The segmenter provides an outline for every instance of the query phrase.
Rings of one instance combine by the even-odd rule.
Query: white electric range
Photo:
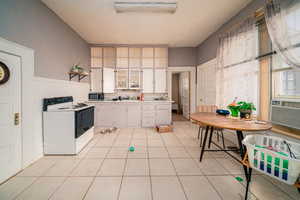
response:
[[[55,98],[49,98],[43,100],[43,128],[44,150],[44,155],[74,155],[79,153],[89,141],[93,138],[94,134],[94,106],[90,106],[85,104],[73,104],[73,97],[57,97]]]

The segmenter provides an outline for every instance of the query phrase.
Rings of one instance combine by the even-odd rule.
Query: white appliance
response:
[[[294,101],[290,100],[279,100],[273,99],[271,105],[271,119],[272,123],[300,130],[300,102],[295,100]]]
[[[58,97],[54,98],[44,99],[43,104],[43,119],[44,153],[46,155],[71,155],[78,154],[93,137],[94,135],[94,106],[84,105],[86,104],[81,104],[73,105],[73,97]]]

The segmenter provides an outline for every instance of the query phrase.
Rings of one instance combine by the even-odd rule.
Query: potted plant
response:
[[[251,117],[252,111],[255,110],[256,110],[256,108],[254,104],[250,102],[246,102],[242,101],[237,103],[239,107],[240,115],[241,118],[250,119]]]
[[[236,99],[235,97],[234,101],[227,106],[229,109],[231,113],[231,116],[236,118],[237,117],[238,117],[239,110],[239,106],[236,102],[237,97]]]

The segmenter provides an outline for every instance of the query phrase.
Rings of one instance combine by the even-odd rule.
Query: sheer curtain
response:
[[[236,27],[232,31],[220,36],[217,58],[218,63],[217,70],[217,105],[222,108],[226,108],[236,97],[240,101],[245,101],[254,103],[257,108],[258,106],[258,80],[259,62],[255,59],[258,55],[258,29],[255,23],[255,19],[250,18]]]
[[[285,63],[286,63],[292,67],[300,69],[300,0],[272,0],[267,3],[265,11],[265,16],[269,34],[275,51],[281,56]]]

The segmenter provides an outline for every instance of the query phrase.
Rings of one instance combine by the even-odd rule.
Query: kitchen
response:
[[[168,63],[168,48],[163,46],[149,47],[136,47],[132,46],[128,47],[120,46],[121,47],[91,47],[91,92],[89,96],[88,104],[94,105],[96,109],[95,114],[95,128],[111,127],[124,128],[154,127],[157,125],[171,125],[171,108],[172,102],[168,95],[167,79]]]

